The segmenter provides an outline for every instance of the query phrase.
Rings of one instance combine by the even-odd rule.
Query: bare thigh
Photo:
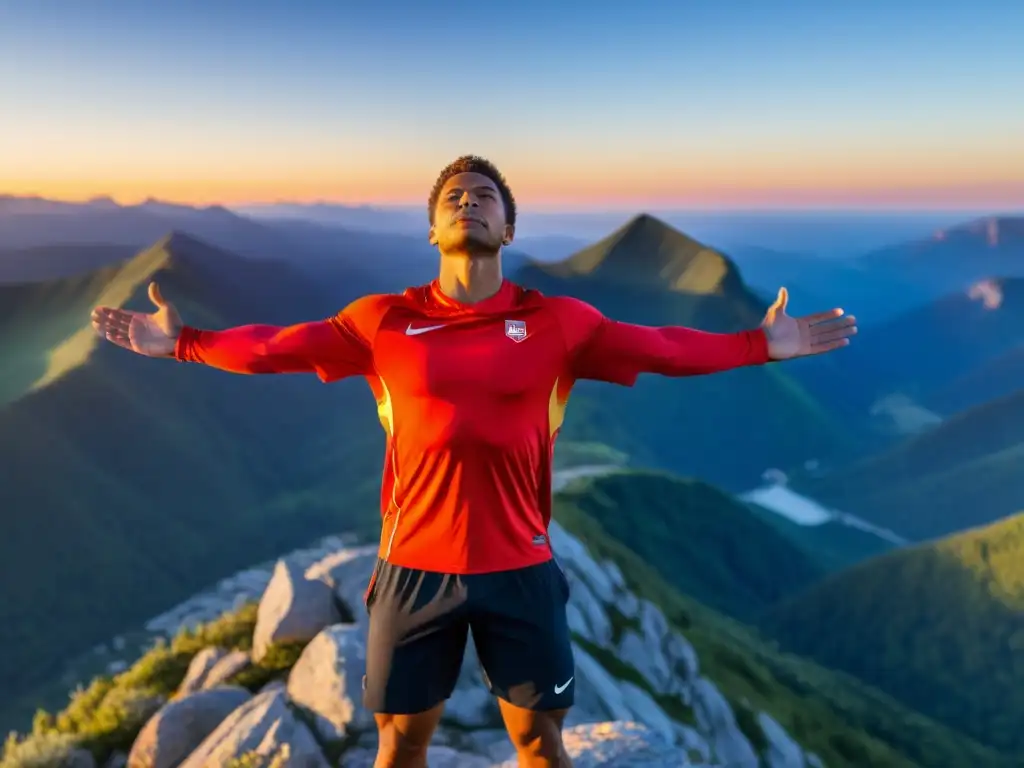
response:
[[[427,711],[415,714],[390,715],[386,714],[376,714],[375,718],[378,730],[379,746],[374,768],[427,768],[426,757],[429,744],[443,714],[444,704],[442,703]]]

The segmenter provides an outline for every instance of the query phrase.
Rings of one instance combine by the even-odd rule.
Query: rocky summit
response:
[[[377,737],[372,716],[360,704],[368,620],[361,600],[377,556],[376,546],[345,546],[307,566],[289,558],[278,560],[260,597],[250,652],[208,647],[195,655],[174,695],[137,704],[148,708],[128,754],[116,753],[105,764],[133,768],[197,768],[373,766]],[[702,675],[698,656],[683,634],[673,630],[658,606],[630,592],[615,564],[595,561],[580,541],[552,522],[550,538],[572,587],[568,615],[575,640],[576,702],[564,732],[565,744],[576,768],[651,766],[728,766],[732,768],[812,768],[823,763],[805,751],[765,712],[755,716],[761,735],[757,749],[744,734],[729,703],[711,680]],[[460,679],[429,752],[430,768],[515,768],[515,753],[502,728],[498,708],[484,685],[473,645],[470,641]],[[282,646],[301,647],[293,666],[254,693],[231,681]],[[32,747],[35,753],[49,752],[51,760],[10,764],[97,766],[91,754],[67,739]]]

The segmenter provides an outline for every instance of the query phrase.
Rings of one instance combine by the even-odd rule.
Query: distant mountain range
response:
[[[260,220],[242,216],[218,205],[200,208],[150,201],[135,205],[120,205],[105,199],[79,205],[38,199],[0,197],[0,283],[17,283],[67,276],[125,258],[125,248],[141,250],[171,232],[181,232],[242,257],[285,262],[334,287],[340,298],[354,298],[360,290],[399,291],[407,285],[427,282],[436,272],[438,255],[424,234],[372,233],[300,219]],[[524,258],[521,252],[509,248],[506,259],[512,268]],[[111,262],[104,262],[102,248],[107,248]],[[89,253],[80,252],[87,245]]]
[[[378,525],[373,509],[383,442],[369,392],[357,380],[329,388],[294,377],[241,377],[172,362],[140,358],[96,339],[89,325],[89,310],[98,302],[147,310],[146,284],[155,278],[189,321],[208,327],[260,322],[285,324],[297,318],[325,316],[341,308],[302,273],[281,263],[250,261],[184,236],[174,234],[127,262],[78,277],[0,289],[0,349],[6,361],[0,383],[0,500],[7,532],[0,545],[0,578],[7,587],[0,608],[0,676],[8,693],[52,675],[54,661],[108,637],[129,623],[157,613],[229,571],[344,525]]]
[[[997,277],[977,281],[961,289],[862,329],[845,357],[841,381],[817,382],[812,388],[820,397],[827,390],[839,393],[847,404],[855,404],[859,411],[866,412],[880,399],[894,395],[905,396],[945,416],[988,399],[984,380],[974,374],[1024,342],[1024,278]]]
[[[916,212],[791,210],[781,211],[647,209],[657,218],[702,240],[717,243],[735,256],[749,247],[764,248],[779,252],[823,256],[829,259],[850,257],[916,238],[975,218],[978,213],[971,211]],[[388,206],[282,202],[231,206],[234,212],[260,219],[303,219],[370,232],[421,234],[425,213],[425,203],[418,205]],[[518,228],[524,250],[534,254],[534,248],[525,246],[526,240],[550,239],[553,246],[561,239],[565,241],[543,258],[553,260],[564,258],[585,245],[620,227],[632,214],[621,211],[590,211],[526,208],[520,210]],[[745,271],[749,265],[741,259]]]
[[[1020,509],[1024,495],[1024,475],[1019,471],[1024,453],[1024,389],[956,414],[937,427],[904,441],[885,451],[829,473],[799,476],[792,480],[799,490],[842,511],[851,512],[915,541],[940,536],[997,520]]]

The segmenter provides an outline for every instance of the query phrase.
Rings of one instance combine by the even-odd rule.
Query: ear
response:
[[[435,227],[431,226],[428,232],[428,240],[430,244],[436,246],[438,243]]]
[[[514,226],[510,225],[505,225],[504,231],[503,244],[508,245],[512,243],[514,239]]]

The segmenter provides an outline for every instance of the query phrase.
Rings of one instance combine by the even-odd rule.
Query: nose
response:
[[[459,208],[465,208],[468,206],[474,207],[478,207],[478,203],[476,199],[471,195],[469,191],[465,191],[459,201]]]

